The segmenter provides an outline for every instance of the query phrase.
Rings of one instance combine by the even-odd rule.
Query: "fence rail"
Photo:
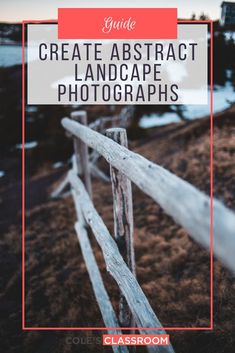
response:
[[[180,225],[185,228],[191,237],[208,250],[210,246],[210,229],[211,225],[210,204],[210,198],[190,184],[158,165],[118,144],[107,137],[100,134],[81,124],[74,122],[67,118],[63,118],[62,123],[63,127],[80,139],[90,147],[98,151],[107,161],[110,164],[124,174],[142,190],[156,201],[164,210],[169,215]],[[235,271],[235,263],[234,259],[235,247],[235,214],[227,208],[221,203],[214,199],[213,202],[213,239],[214,253],[230,270]]]
[[[134,321],[141,333],[164,333],[162,326],[138,283],[135,274],[135,269],[133,239],[133,218],[131,181],[152,198],[180,225],[185,228],[190,236],[197,242],[207,249],[211,246],[210,239],[212,217],[210,213],[212,204],[208,196],[198,190],[193,186],[160,166],[133,152],[128,149],[125,129],[113,128],[106,131],[106,136],[88,127],[84,111],[72,115],[72,120],[64,117],[62,124],[66,131],[73,136],[74,141],[75,155],[73,159],[73,167],[54,194],[58,195],[68,183],[70,183],[78,220],[75,224],[75,228],[97,301],[106,327],[110,327],[110,333],[120,333],[123,326],[131,327]],[[110,172],[113,195],[114,221],[114,239],[110,234],[102,219],[97,212],[92,202],[91,181],[90,176],[92,164],[89,160],[97,160],[97,155],[103,156],[110,165]],[[213,199],[213,208],[214,220],[213,224],[214,248],[214,253],[230,270],[235,271],[234,255],[235,251],[235,214],[218,201]],[[113,277],[117,283],[120,290],[120,306],[119,321],[116,316],[102,280],[90,243],[87,233],[86,226],[90,227],[103,253],[107,270]],[[175,353],[171,345],[169,346],[151,346],[147,348],[150,353]],[[128,353],[128,348],[113,346],[113,352],[118,353]],[[88,146],[94,150],[90,159],[88,153]],[[97,122],[92,128],[101,127]],[[104,122],[100,125],[104,127]]]
[[[162,325],[153,311],[147,299],[134,276],[121,256],[116,243],[110,234],[102,219],[98,214],[82,182],[73,171],[69,171],[69,180],[73,188],[77,193],[78,201],[81,200],[80,205],[83,216],[87,223],[91,228],[96,239],[102,250],[106,264],[107,271],[112,275],[124,295],[136,321],[137,325],[141,328],[141,332],[146,334],[155,333],[163,333]],[[160,352],[173,352],[173,350],[169,347],[162,347]],[[151,328],[159,328],[159,331],[151,331]],[[77,232],[79,229],[77,226]]]
[[[106,290],[103,283],[101,275],[94,256],[90,242],[88,236],[86,228],[86,224],[83,215],[80,201],[76,193],[73,189],[72,193],[76,210],[77,216],[80,221],[75,223],[75,228],[82,252],[83,256],[89,275],[95,295],[97,301],[106,327],[114,328],[119,327],[119,323],[113,308]],[[114,353],[128,353],[128,349],[124,346],[113,346]],[[121,330],[116,329],[108,330],[109,334],[122,334]]]

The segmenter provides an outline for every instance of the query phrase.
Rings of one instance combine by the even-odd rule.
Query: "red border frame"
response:
[[[24,51],[25,45],[25,25],[32,23],[57,23],[57,20],[24,20],[22,23],[22,330],[27,331],[45,331],[56,330],[60,331],[79,330],[94,330],[98,331],[103,330],[113,330],[118,328],[96,327],[26,327],[25,324],[25,146],[24,148],[25,140],[25,67],[24,63],[25,59]],[[213,331],[213,299],[214,289],[213,280],[214,276],[213,269],[213,194],[213,121],[213,44],[213,20],[178,20],[177,23],[189,23],[196,24],[194,23],[208,24],[210,27],[210,327],[171,327],[149,328],[141,328],[145,330],[156,330],[161,331],[165,330],[172,331]],[[121,328],[122,331],[133,329],[138,329],[138,327],[129,328]]]

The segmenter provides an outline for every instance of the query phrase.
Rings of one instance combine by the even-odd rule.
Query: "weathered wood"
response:
[[[173,217],[175,221],[186,229],[193,239],[207,249],[210,247],[210,198],[190,184],[168,171],[162,167],[151,162],[145,158],[119,145],[110,139],[92,130],[70,120],[66,118],[62,120],[62,125],[68,130],[80,138],[92,148],[97,150],[108,162],[122,172],[142,190],[156,201],[164,209],[166,213]],[[235,214],[220,202],[214,199],[213,202],[213,239],[214,253],[230,270],[235,271],[235,263],[234,259],[235,249]]]
[[[115,328],[119,327],[119,323],[111,303],[107,292],[104,286],[103,280],[95,259],[89,239],[86,228],[86,222],[83,215],[79,199],[76,195],[75,189],[72,189],[72,194],[75,206],[77,217],[80,221],[75,223],[75,228],[78,239],[79,240],[83,256],[88,272],[95,295],[106,327],[111,327]],[[113,351],[116,353],[128,353],[128,349],[125,347],[121,347],[113,346]],[[147,350],[150,353],[155,353],[159,351],[155,347],[149,346],[148,345]],[[119,334],[123,333],[117,329],[115,330],[107,330],[111,334]],[[130,346],[130,352],[135,352],[135,346]],[[140,333],[147,333],[144,331],[142,332],[140,328]]]
[[[87,144],[83,142],[80,138],[74,137],[74,149],[77,161],[77,168],[79,171],[79,164],[81,167],[81,175],[87,190],[90,196],[91,198],[92,196],[92,192],[91,179],[90,172],[89,157],[88,148]],[[71,113],[71,118],[77,122],[85,126],[87,126],[87,115],[86,111],[76,111]]]
[[[85,228],[80,226],[77,222],[75,226],[76,231],[79,241],[85,263],[87,268],[94,293],[101,312],[104,323],[106,327],[118,328],[119,324],[111,303],[103,283],[100,272],[97,265]],[[126,346],[112,346],[114,353],[128,353],[128,350]],[[121,330],[116,329],[110,330],[109,328],[108,333],[111,334],[122,334]]]
[[[119,324],[108,295],[103,283],[102,277],[96,262],[92,248],[90,243],[81,209],[79,202],[75,195],[75,191],[73,189],[72,193],[79,222],[76,221],[75,228],[80,245],[82,253],[86,266],[95,296],[101,312],[102,316],[104,322],[106,327],[117,328],[112,330],[108,330],[108,334],[122,334],[122,331],[118,329]],[[128,353],[128,350],[126,346],[112,346],[114,353]]]
[[[86,221],[90,226],[102,250],[106,265],[107,271],[113,276],[126,299],[134,317],[136,322],[142,333],[150,334],[151,333],[165,333],[160,322],[153,311],[148,301],[136,279],[127,266],[119,252],[118,248],[115,241],[111,236],[101,217],[98,214],[82,182],[73,171],[70,171],[68,175],[71,184],[82,201],[80,205],[83,215]],[[155,352],[168,353],[173,353],[174,351],[171,346],[166,346],[158,347],[154,347]],[[149,330],[149,328],[159,328],[159,330]]]
[[[110,178],[96,166],[95,161],[101,156],[98,153],[90,155],[90,159],[91,161],[89,162],[91,175],[107,183],[110,182]],[[62,196],[61,194],[68,184],[69,183],[67,175],[66,176],[58,186],[51,194],[52,199],[53,198],[57,198]],[[72,165],[72,169],[76,174],[81,175],[81,171],[80,156],[76,157],[74,153],[71,158]],[[67,196],[67,192],[66,194],[63,194],[63,196]]]
[[[135,266],[134,250],[133,241],[133,213],[132,190],[130,180],[122,173],[110,165],[110,174],[112,186],[113,200],[114,228],[114,236],[121,254],[133,274],[136,275]],[[119,318],[120,322],[123,327],[134,327],[133,319],[128,305],[123,295],[121,293],[120,300],[120,311]],[[106,130],[106,136],[110,138],[119,144],[127,148],[128,144],[126,130],[122,128],[114,128]]]
[[[51,194],[52,199],[53,198],[57,198],[60,197],[61,194],[68,184],[69,182],[67,174],[66,176],[58,186]]]
[[[99,158],[101,157],[99,153],[95,150],[94,149],[90,155],[90,162],[92,163],[96,163]]]
[[[112,116],[108,116],[110,117],[102,117],[89,124],[89,127],[92,129],[101,133],[104,132],[106,126],[112,124],[114,117]],[[115,118],[117,121],[116,117]]]
[[[135,108],[133,106],[127,106],[123,108],[119,115],[104,117],[102,117],[89,124],[89,127],[94,130],[102,133],[106,127],[110,126],[110,125],[114,126],[123,127],[125,128],[129,126],[133,117]]]
[[[81,175],[82,171],[81,173],[81,169],[80,156],[79,155],[73,154],[71,158],[72,165],[72,169],[76,174]]]

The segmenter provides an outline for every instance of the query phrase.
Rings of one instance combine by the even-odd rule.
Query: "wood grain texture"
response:
[[[106,117],[102,117],[97,119],[89,124],[90,128],[101,133],[103,133],[107,128],[111,126],[114,127],[120,127],[127,128],[131,123],[133,119],[135,108],[132,104],[128,106],[124,107],[121,112],[117,115],[113,115]],[[71,114],[76,114],[77,112],[76,111]],[[114,109],[115,111],[115,106]]]
[[[104,286],[103,280],[95,259],[89,239],[86,228],[86,222],[83,216],[79,200],[74,189],[72,189],[72,194],[75,206],[77,217],[80,221],[75,223],[75,228],[76,232],[80,245],[83,256],[85,262],[95,295],[98,304],[106,327],[115,327],[117,330],[108,330],[107,332],[110,334],[120,334],[124,332],[118,329],[119,323],[111,303],[107,292]],[[114,353],[128,353],[128,349],[126,347],[122,347],[112,346]],[[149,353],[157,353],[158,351],[156,347],[148,346],[146,348]],[[129,349],[130,352],[135,352],[136,346],[130,346]],[[139,331],[144,334],[146,331]],[[126,330],[124,334],[127,334]]]
[[[83,180],[90,197],[92,197],[92,192],[91,177],[90,172],[89,157],[88,148],[87,144],[83,142],[80,138],[76,137],[74,137],[74,151],[77,161],[77,167],[79,171],[79,166],[80,164],[82,178]],[[86,111],[79,111],[75,112],[71,112],[71,118],[77,122],[84,125],[85,126],[87,126],[87,115]]]
[[[142,190],[156,201],[164,210],[169,215],[179,224],[184,227],[189,234],[197,242],[207,249],[210,247],[210,198],[190,184],[158,165],[151,162],[145,158],[119,145],[110,139],[92,130],[70,120],[66,118],[62,120],[62,125],[69,131],[76,136],[80,138],[91,147],[96,150],[113,166],[123,173]],[[235,249],[235,214],[220,202],[214,199],[213,202],[213,241],[214,253],[230,270],[235,271],[235,263],[234,259]]]
[[[103,252],[107,270],[113,277],[124,295],[134,317],[136,322],[142,333],[150,334],[165,333],[160,322],[151,307],[136,279],[127,266],[119,252],[118,248],[114,240],[111,236],[101,217],[98,214],[82,182],[73,171],[69,171],[69,179],[72,186],[82,201],[80,204],[83,215],[87,223],[91,228]],[[158,346],[152,348],[152,352],[167,353],[174,353],[172,346],[167,346],[157,347]],[[159,330],[150,330],[147,328],[159,328]]]
[[[136,275],[133,239],[133,210],[132,193],[131,182],[125,175],[115,168],[110,165],[110,176],[112,185],[113,201],[114,227],[114,236],[120,252],[127,265],[133,274]],[[134,327],[134,321],[127,303],[121,292],[120,299],[120,311],[119,318],[120,322],[123,327]],[[106,136],[123,146],[128,147],[126,130],[122,128],[114,128],[106,130]]]
[[[86,266],[90,279],[94,293],[98,304],[106,327],[118,328],[112,330],[108,330],[108,334],[122,334],[122,331],[118,329],[119,325],[118,320],[114,311],[108,295],[103,283],[102,277],[96,262],[92,248],[90,243],[85,224],[78,199],[76,197],[74,189],[72,193],[79,222],[76,221],[75,228],[81,249],[82,253]],[[128,353],[128,350],[126,346],[112,346],[114,353]]]
[[[51,194],[50,196],[53,198],[57,198],[61,196],[62,193],[67,186],[69,182],[67,174],[66,176],[58,186]]]

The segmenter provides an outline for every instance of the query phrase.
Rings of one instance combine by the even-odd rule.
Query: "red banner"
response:
[[[177,8],[58,8],[58,38],[61,39],[177,39]]]
[[[132,345],[137,346],[166,346],[170,345],[169,335],[165,334],[148,334],[150,335],[144,334],[113,334],[111,335],[103,335],[103,345],[121,346],[125,345],[130,346]]]

